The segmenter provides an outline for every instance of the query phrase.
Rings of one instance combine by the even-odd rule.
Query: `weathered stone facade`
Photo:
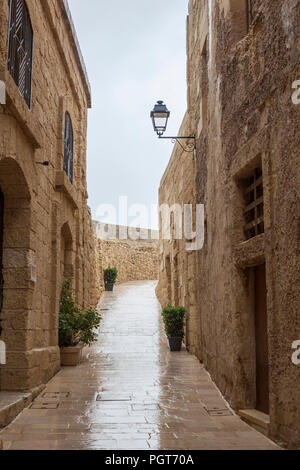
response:
[[[3,330],[0,339],[5,342],[7,350],[7,364],[0,366],[0,390],[30,390],[48,381],[60,369],[60,357],[58,345],[58,314],[61,289],[64,278],[72,278],[77,301],[80,307],[95,305],[99,298],[96,238],[93,229],[90,211],[87,205],[86,170],[86,144],[87,110],[91,105],[90,88],[66,2],[62,0],[28,0],[26,4],[31,20],[34,38],[32,81],[32,103],[29,109],[7,67],[7,46],[10,11],[7,0],[0,0],[0,78],[6,87],[6,104],[0,105],[0,185],[4,198],[3,259],[3,308],[0,314]],[[70,115],[73,126],[74,140],[74,168],[72,184],[63,168],[66,112]],[[38,162],[49,162],[49,166],[42,166]]]
[[[292,448],[300,447],[300,367],[292,363],[292,343],[300,338],[299,310],[300,304],[299,236],[300,140],[299,116],[300,106],[292,103],[293,82],[300,79],[300,0],[254,0],[247,2],[253,10],[247,13],[244,0],[190,0],[187,25],[188,85],[188,127],[196,136],[197,144],[195,182],[195,202],[205,204],[205,245],[197,255],[197,281],[198,312],[197,320],[188,332],[191,349],[204,363],[222,392],[236,410],[256,410],[262,389],[268,393],[268,403],[263,403],[264,415],[257,413],[256,420],[272,438],[282,441]],[[174,155],[162,183],[160,204],[175,198],[172,179],[172,162]],[[166,287],[166,268],[162,268],[159,291],[165,304],[167,290],[174,290],[173,273]],[[250,209],[255,210],[258,231],[250,239],[245,217]],[[253,201],[252,209],[246,203],[245,196],[256,192],[255,185],[256,177],[264,194]],[[165,243],[161,245],[164,257],[176,250],[175,241],[168,250]],[[184,279],[179,285],[187,284],[187,271],[180,265],[181,273]],[[260,354],[267,356],[264,372],[259,361]],[[264,208],[263,214],[257,212],[263,202]],[[177,301],[184,303],[184,297],[180,295]],[[185,181],[186,173],[183,169],[181,178]],[[179,256],[183,258],[187,255],[180,251]]]
[[[101,287],[104,288],[103,273],[104,269],[115,266],[118,270],[118,276],[117,283],[119,284],[131,281],[154,280],[158,280],[158,269],[159,265],[158,252],[158,243],[157,239],[152,239],[151,236],[159,238],[157,234],[153,231],[146,229],[138,229],[129,227],[101,224],[94,222],[95,229],[98,234],[98,252],[101,282]],[[130,237],[131,233],[137,239],[131,240]]]
[[[160,215],[160,274],[157,289],[157,295],[163,307],[170,305],[181,305],[187,308],[186,329],[186,347],[195,354],[200,354],[199,348],[200,344],[199,336],[198,306],[196,294],[197,290],[197,251],[186,251],[187,240],[181,239],[168,240],[163,238],[163,211]],[[162,179],[159,191],[159,200],[161,205],[167,204],[170,209],[170,216],[174,215],[170,221],[170,233],[175,235],[175,219],[173,209],[176,203],[183,213],[185,204],[194,204],[196,197],[195,172],[196,168],[194,152],[184,152],[179,144],[176,144],[168,166]],[[180,130],[179,135],[192,135],[193,131],[189,124],[190,120],[187,112]]]

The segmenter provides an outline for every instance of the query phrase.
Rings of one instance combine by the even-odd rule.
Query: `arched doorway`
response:
[[[0,365],[0,390],[20,390],[29,388],[30,375],[23,357],[27,352],[27,337],[28,333],[27,324],[30,313],[31,302],[34,287],[28,283],[28,274],[30,262],[34,259],[34,250],[31,244],[31,200],[29,188],[22,170],[18,163],[12,158],[5,158],[0,161],[0,285],[0,315],[2,329],[0,339],[5,343],[6,353],[6,365]],[[18,374],[15,373],[18,368]]]

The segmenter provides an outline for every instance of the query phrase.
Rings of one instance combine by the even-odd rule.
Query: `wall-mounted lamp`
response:
[[[174,143],[178,143],[184,151],[189,152],[194,152],[196,149],[196,140],[195,136],[163,136],[163,135],[167,128],[168,120],[170,116],[170,112],[167,107],[162,101],[158,101],[150,115],[153,125],[154,130],[157,134],[160,139],[169,139]],[[183,146],[180,141],[183,140],[190,140],[193,139],[193,143],[188,143],[186,147]]]

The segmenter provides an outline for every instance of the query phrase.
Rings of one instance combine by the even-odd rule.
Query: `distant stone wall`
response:
[[[154,280],[158,279],[158,249],[156,244],[151,244],[136,242],[128,242],[99,240],[99,254],[102,265],[102,271],[109,267],[116,267],[118,270],[118,283],[124,283],[129,281],[142,280]]]
[[[101,223],[97,221],[93,221],[93,226],[98,238],[102,240],[113,240],[128,241],[145,242],[149,244],[153,243],[156,244],[159,239],[159,231],[143,228],[130,227],[126,226]]]
[[[130,228],[124,227],[114,226],[110,225],[109,229],[110,234],[116,233],[116,236],[107,237],[103,235],[104,231],[99,231],[99,224],[94,221],[94,227],[96,230],[98,238],[98,252],[101,284],[103,287],[103,270],[109,267],[116,267],[118,270],[118,278],[117,283],[123,283],[138,280],[154,280],[158,279],[158,269],[159,265],[158,260],[159,256],[158,249],[158,241],[150,238],[145,240],[145,233],[149,232],[145,229],[140,232],[144,234],[143,239],[132,240],[128,239],[124,240],[117,239],[122,235],[123,237],[125,232],[130,234]],[[150,230],[148,235],[151,236]]]

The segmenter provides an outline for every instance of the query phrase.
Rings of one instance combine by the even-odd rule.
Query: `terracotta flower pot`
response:
[[[168,337],[170,350],[173,352],[177,351],[181,351],[183,338],[181,337]]]
[[[80,363],[82,356],[82,351],[84,346],[83,344],[79,344],[75,346],[63,347],[60,348],[61,366],[76,366]]]

